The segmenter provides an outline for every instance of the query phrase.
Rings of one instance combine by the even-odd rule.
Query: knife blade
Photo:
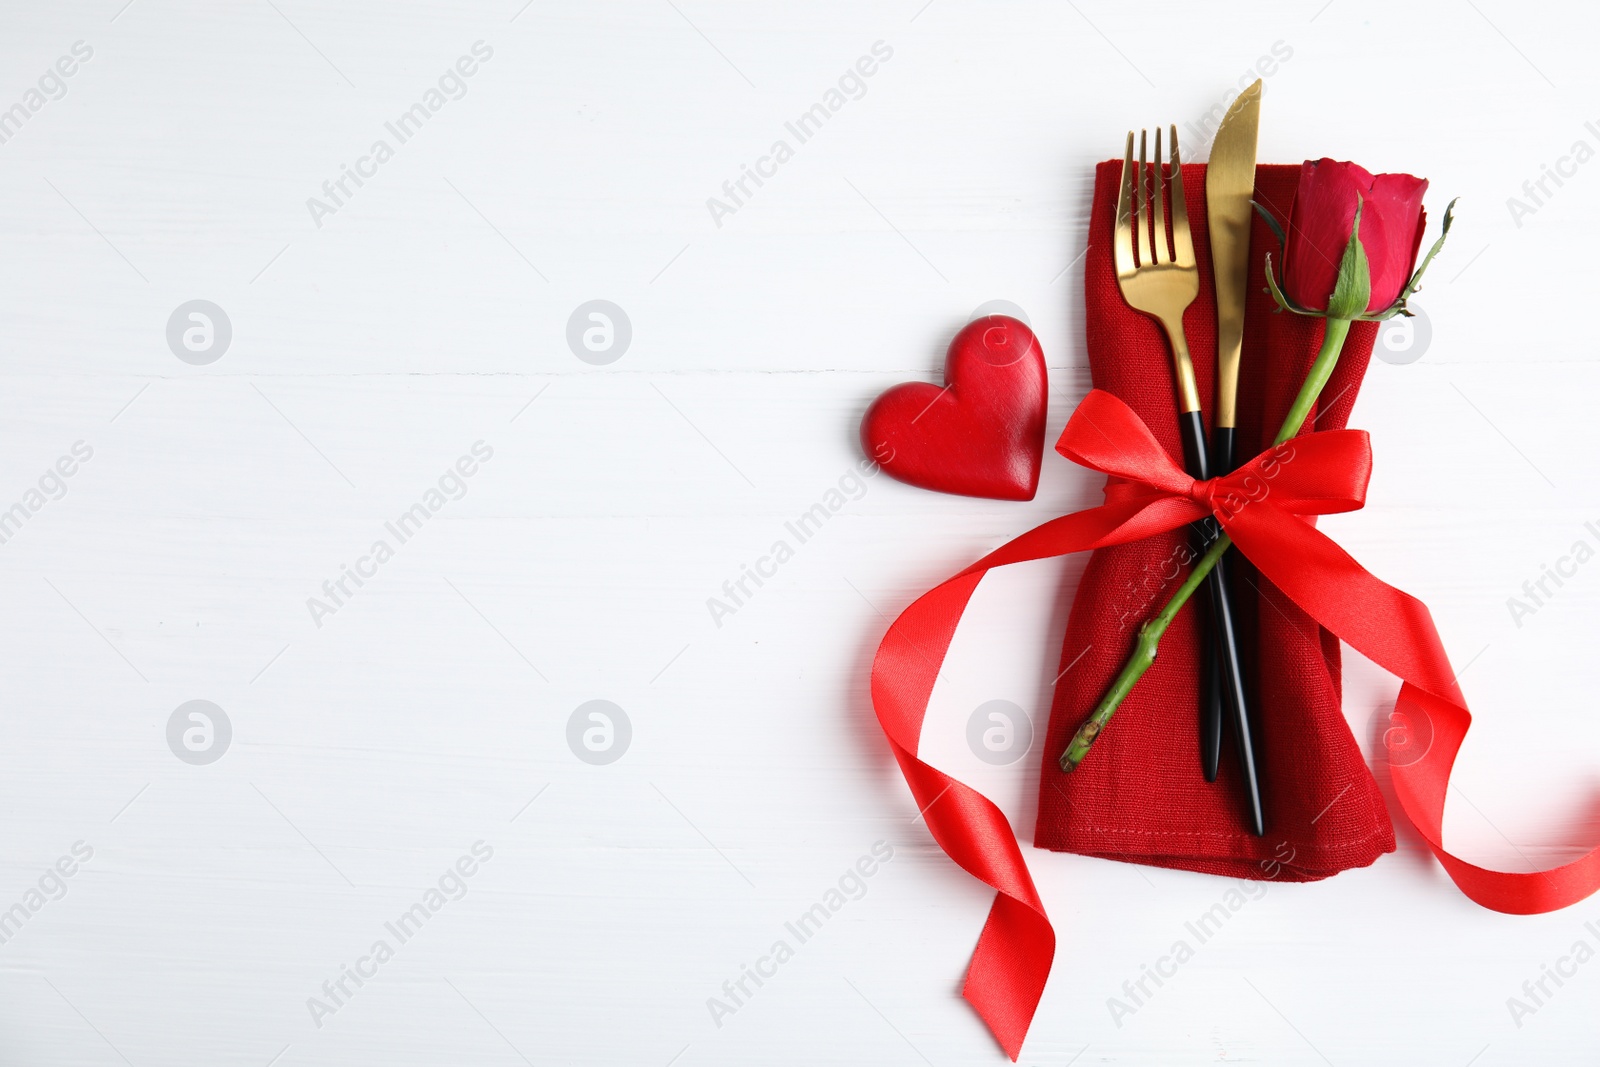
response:
[[[1233,471],[1238,388],[1244,321],[1262,81],[1258,80],[1237,97],[1224,116],[1214,141],[1206,178],[1208,227],[1217,312],[1217,388],[1212,445],[1212,475],[1219,476]],[[1226,609],[1213,615],[1222,676],[1222,707],[1214,704],[1200,725],[1202,768],[1208,781],[1215,780],[1220,759],[1223,706],[1232,724],[1251,828],[1259,837],[1265,830],[1259,770],[1232,611]],[[1219,599],[1227,600],[1227,559],[1222,558],[1216,568]]]
[[[1231,429],[1236,426],[1236,399],[1243,331],[1259,119],[1262,80],[1258,80],[1236,98],[1224,116],[1216,135],[1206,173],[1207,210],[1217,313],[1217,393],[1215,427]]]

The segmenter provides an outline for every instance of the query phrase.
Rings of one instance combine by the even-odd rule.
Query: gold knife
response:
[[[1233,101],[1216,134],[1206,174],[1207,213],[1217,317],[1217,388],[1212,446],[1212,475],[1220,476],[1233,471],[1238,385],[1245,311],[1260,102],[1262,83],[1259,79]],[[1233,621],[1225,615],[1219,622],[1217,638],[1223,658],[1223,702],[1231,720],[1254,833],[1260,835],[1265,830],[1256,755],[1235,634],[1224,632]],[[1201,723],[1202,766],[1207,780],[1214,780],[1220,758],[1222,716],[1207,716]],[[1225,567],[1226,559],[1218,561],[1219,572]]]
[[[1262,80],[1258,80],[1236,98],[1225,115],[1216,135],[1206,173],[1207,209],[1217,312],[1217,387],[1215,428],[1231,432],[1236,425],[1236,399],[1245,306],[1260,103]],[[1230,473],[1232,463],[1217,474]]]

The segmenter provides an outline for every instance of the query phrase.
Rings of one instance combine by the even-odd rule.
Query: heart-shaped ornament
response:
[[[1031,500],[1036,493],[1043,454],[1047,393],[1047,373],[1041,347],[1027,324],[998,314],[973,320],[959,331],[948,348],[943,389],[928,383],[904,383],[890,388],[874,401],[864,416],[860,437],[867,453],[895,478],[918,487],[955,494],[1010,500]]]

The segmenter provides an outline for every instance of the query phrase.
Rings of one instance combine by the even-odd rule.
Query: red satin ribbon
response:
[[[1430,741],[1420,756],[1391,761],[1392,777],[1400,805],[1456,884],[1470,899],[1492,910],[1517,914],[1541,913],[1571,905],[1600,889],[1600,847],[1561,867],[1526,874],[1488,870],[1451,855],[1442,844],[1442,821],[1449,774],[1472,720],[1426,605],[1373,577],[1328,537],[1300,517],[1362,508],[1371,468],[1370,444],[1363,430],[1314,432],[1263,453],[1228,476],[1198,483],[1177,467],[1132,409],[1109,392],[1093,390],[1075,411],[1056,447],[1061,455],[1112,477],[1105,504],[1051,520],[1011,541],[920,597],[895,620],[881,642],[871,672],[872,697],[879,720],[934,839],[964,870],[999,891],[971,961],[963,991],[1009,1056],[1015,1061],[1044,989],[1055,953],[1055,936],[1008,821],[998,807],[976,791],[916,757],[930,694],[964,609],[985,573],[993,568],[1134,541],[1213,515],[1259,572],[1330,632],[1402,680],[1394,718]]]

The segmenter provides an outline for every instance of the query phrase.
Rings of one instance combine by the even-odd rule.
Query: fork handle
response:
[[[1206,580],[1211,605],[1213,672],[1220,680],[1221,702],[1203,699],[1201,730],[1203,770],[1209,770],[1208,780],[1213,780],[1220,757],[1220,731],[1225,709],[1233,723],[1250,828],[1255,835],[1264,836],[1265,826],[1247,698],[1245,693],[1232,600],[1224,576],[1223,559]],[[1186,469],[1191,476],[1201,480],[1213,476],[1202,412],[1194,410],[1179,414]],[[1208,518],[1195,524],[1205,546],[1221,534],[1214,520]],[[1217,739],[1211,750],[1217,754],[1210,764],[1205,764],[1208,738]],[[1202,689],[1203,698],[1208,695],[1209,685]]]
[[[1215,597],[1208,583],[1208,598],[1214,604],[1201,628],[1207,632],[1202,634],[1201,679],[1199,711],[1199,732],[1202,770],[1206,782],[1214,782],[1219,769],[1222,726],[1224,715],[1220,644],[1212,638],[1218,624]],[[1200,411],[1182,412],[1179,418],[1186,471],[1194,478],[1203,479],[1210,476],[1203,421]],[[1201,554],[1214,537],[1202,522],[1192,527]]]

